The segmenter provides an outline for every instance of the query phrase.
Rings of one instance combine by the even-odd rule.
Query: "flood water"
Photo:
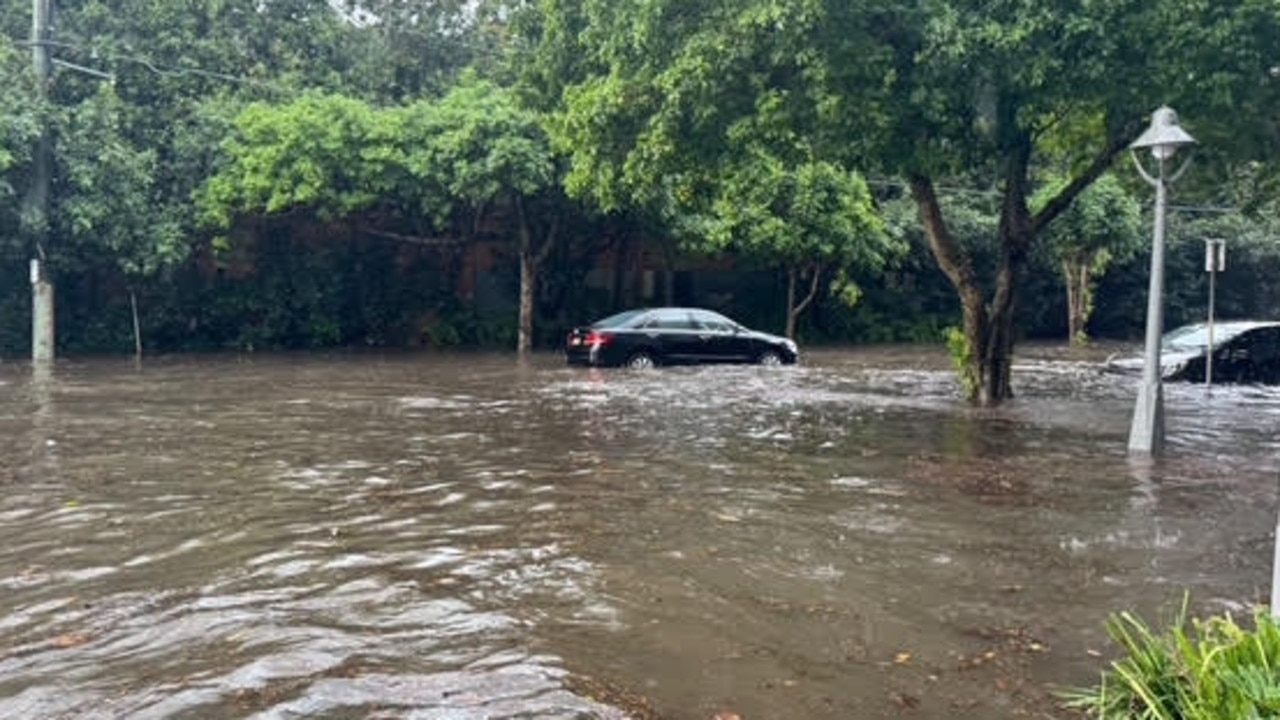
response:
[[[509,355],[313,355],[156,359],[138,371],[126,360],[62,361],[47,379],[20,362],[0,365],[0,718],[625,718],[628,691],[666,720],[704,720],[730,710],[745,719],[1067,717],[1053,702],[1055,689],[1092,682],[1113,651],[1102,627],[1109,612],[1131,608],[1155,621],[1172,613],[1189,590],[1195,611],[1246,613],[1269,593],[1280,449],[1280,389],[1166,386],[1170,449],[1158,463],[1135,462],[1125,452],[1136,380],[1103,375],[1093,361],[1029,353],[1016,368],[1016,400],[993,412],[966,407],[938,350],[888,349],[812,353],[796,368],[717,367],[633,372],[568,369],[550,354],[521,369]]]

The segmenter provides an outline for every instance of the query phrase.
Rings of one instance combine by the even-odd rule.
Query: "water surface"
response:
[[[1125,451],[1135,380],[1102,374],[1095,358],[1029,351],[1014,372],[1019,398],[994,412],[967,408],[937,350],[882,349],[813,353],[798,368],[675,368],[643,373],[567,369],[551,355],[519,368],[508,355],[310,355],[158,359],[141,369],[113,360],[63,362],[39,379],[22,363],[0,364],[0,718],[622,718],[625,713],[572,679],[582,675],[647,696],[664,719],[701,720],[728,709],[747,719],[1064,717],[1050,695],[1059,686],[1091,682],[1111,652],[1102,628],[1108,612],[1132,608],[1158,620],[1189,590],[1198,611],[1245,611],[1269,589],[1276,493],[1280,393],[1275,389],[1168,386],[1169,453],[1157,463],[1133,461]]]

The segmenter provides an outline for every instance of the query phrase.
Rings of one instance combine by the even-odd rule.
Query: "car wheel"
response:
[[[760,354],[757,359],[757,364],[765,366],[775,366],[782,365],[783,361],[780,355],[776,352],[768,350]]]
[[[628,358],[626,365],[629,369],[638,370],[645,370],[654,368],[656,365],[654,358],[649,354],[645,352],[637,352]]]

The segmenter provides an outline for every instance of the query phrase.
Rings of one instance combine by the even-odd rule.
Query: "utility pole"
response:
[[[49,231],[48,208],[52,169],[52,136],[48,126],[46,107],[53,63],[50,41],[50,30],[53,0],[33,0],[32,41],[33,65],[37,81],[37,90],[40,101],[41,133],[34,157],[32,176],[22,207],[21,226],[31,245],[30,278],[32,286],[32,362],[37,365],[52,363],[54,356],[54,288],[49,278],[46,262],[45,246]]]

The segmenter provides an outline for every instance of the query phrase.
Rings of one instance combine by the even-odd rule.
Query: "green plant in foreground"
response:
[[[1107,623],[1108,633],[1120,647],[1124,655],[1103,672],[1099,685],[1070,690],[1062,694],[1068,705],[1101,720],[1257,720],[1280,717],[1280,626],[1263,610],[1254,613],[1254,630],[1243,629],[1228,615],[1188,622],[1186,600],[1171,628],[1158,634],[1139,618],[1125,611],[1112,616]]]

